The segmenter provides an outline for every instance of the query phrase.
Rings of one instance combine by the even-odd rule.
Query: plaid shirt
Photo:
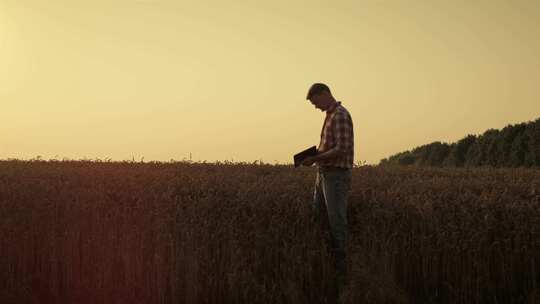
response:
[[[321,133],[321,140],[318,148],[318,152],[321,153],[329,150],[335,148],[343,152],[343,155],[335,158],[316,161],[318,166],[329,166],[347,168],[352,168],[354,157],[354,145],[353,124],[351,116],[347,110],[342,106],[340,101],[337,101],[334,105],[326,111],[326,116]]]

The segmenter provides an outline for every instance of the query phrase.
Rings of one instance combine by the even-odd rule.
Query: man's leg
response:
[[[338,279],[338,285],[342,286],[347,275],[346,262],[347,221],[347,202],[350,189],[351,179],[351,170],[345,170],[343,171],[335,171],[324,173],[322,177],[322,186],[324,194],[332,239],[332,248],[334,253],[337,279]]]
[[[323,187],[322,182],[323,180],[321,172],[317,172],[316,182],[315,183],[314,196],[312,204],[313,216],[314,223],[319,227],[326,244],[328,245],[326,249],[332,250],[331,239],[331,234],[330,232],[325,200]]]
[[[317,172],[314,190],[314,195],[312,203],[312,206],[313,214],[317,221],[321,221],[321,214],[323,210],[324,207],[325,209],[324,202],[325,201],[321,182],[321,177],[319,172]]]

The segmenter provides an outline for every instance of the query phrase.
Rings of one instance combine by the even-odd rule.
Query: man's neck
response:
[[[330,105],[326,111],[328,113],[332,113],[336,107],[337,107],[338,103],[335,99]]]

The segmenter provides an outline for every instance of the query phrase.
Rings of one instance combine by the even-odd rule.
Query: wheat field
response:
[[[331,303],[333,267],[325,225],[314,221],[310,210],[316,169],[258,163],[148,162],[0,160],[0,303]],[[361,166],[353,169],[352,190],[348,205],[349,239],[347,251],[350,281],[341,300],[347,303],[540,303],[540,171],[531,169],[446,169]]]

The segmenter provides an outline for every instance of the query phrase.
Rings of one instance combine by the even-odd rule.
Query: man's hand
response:
[[[317,155],[313,156],[309,156],[303,161],[302,161],[301,165],[307,166],[311,166],[313,163],[324,160],[328,159],[332,159],[338,157],[342,155],[341,151],[334,147],[334,148],[331,149],[324,152],[319,152]]]
[[[317,161],[317,158],[314,156],[310,156],[306,158],[302,161],[301,165],[306,166],[310,166]]]

